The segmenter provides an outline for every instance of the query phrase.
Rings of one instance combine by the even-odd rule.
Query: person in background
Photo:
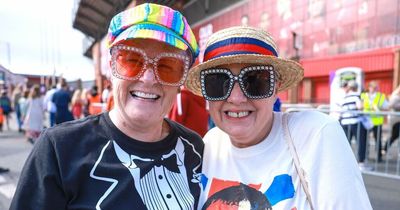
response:
[[[4,116],[2,108],[0,106],[0,132],[4,131],[3,130]]]
[[[5,115],[4,115],[2,107],[0,105],[0,132],[4,131],[3,130],[3,126],[5,119]],[[0,168],[0,174],[7,173],[11,170],[9,168],[1,167]],[[0,90],[0,94],[2,91],[4,90]],[[20,110],[16,108],[15,110]],[[14,96],[14,93],[13,91],[13,95]],[[16,104],[11,104],[14,105]],[[13,99],[15,98],[13,97]],[[18,86],[17,87],[18,89]]]
[[[0,108],[1,106],[3,113],[5,123],[6,121],[7,129],[10,130],[10,126],[9,124],[10,118],[10,114],[13,110],[12,109],[12,104],[10,99],[7,93],[7,91],[6,89],[2,89],[1,91],[0,89]]]
[[[355,80],[352,80],[345,83],[343,87],[345,94],[344,98],[340,105],[341,107],[341,111],[339,120],[350,144],[353,137],[358,138],[358,148],[357,150],[359,166],[361,170],[368,171],[372,170],[372,167],[369,166],[364,162],[366,157],[367,135],[367,130],[361,122],[361,118],[360,114],[355,112],[363,110],[363,105],[359,93],[357,93],[358,86]]]
[[[90,93],[88,97],[88,110],[90,115],[93,115],[98,114],[102,112],[102,108],[100,107],[99,106],[101,102],[101,96],[98,92],[98,87],[96,86],[92,86]]]
[[[53,101],[52,100],[54,94],[57,90],[57,89],[56,85],[51,86],[51,89],[46,92],[43,102],[44,102],[44,107],[47,112],[48,112],[49,116],[49,126],[51,127],[55,125],[56,111],[57,113],[56,107]]]
[[[40,133],[43,129],[44,114],[43,99],[40,94],[40,87],[37,85],[35,85],[31,87],[27,101],[27,109],[23,123],[23,127],[28,141],[33,144],[39,136]]]
[[[22,123],[22,129],[25,133],[23,124],[24,122],[25,116],[27,115],[28,107],[28,99],[30,91],[28,88],[25,88],[23,91],[22,95],[18,102],[19,103],[19,107],[21,114],[21,119],[20,119]],[[45,104],[42,105],[45,106]]]
[[[191,129],[196,132],[203,137],[208,130],[208,112],[206,109],[206,103],[203,97],[195,95],[189,91],[182,85],[180,92],[177,96],[174,105],[173,105],[168,117],[173,120]]]
[[[217,127],[208,131],[204,138],[205,146],[203,155],[202,180],[202,189],[199,204],[202,210],[221,209],[259,209],[260,205],[265,209],[283,210],[294,209],[314,209],[323,210],[350,209],[372,210],[359,168],[343,131],[337,120],[321,112],[309,111],[285,113],[272,111],[278,93],[295,86],[303,77],[303,68],[296,62],[278,57],[276,44],[270,34],[261,29],[241,26],[228,28],[214,33],[208,40],[204,54],[204,62],[190,69],[185,86],[195,94],[202,95],[209,103],[209,111]],[[245,185],[256,190],[251,193],[243,193],[241,198],[238,190],[231,190],[238,187],[243,190]],[[214,197],[218,194],[219,198]]]
[[[82,99],[82,90],[80,89],[76,89],[73,94],[71,101],[71,111],[73,115],[74,119],[80,119],[82,115],[83,102]]]
[[[50,210],[103,209],[114,210],[147,209],[193,210],[197,208],[200,186],[201,155],[204,147],[201,137],[194,132],[175,122],[165,118],[172,106],[179,88],[184,82],[191,64],[195,61],[199,50],[193,33],[185,18],[177,11],[165,6],[146,3],[129,9],[118,14],[111,20],[107,41],[110,50],[111,80],[114,97],[114,107],[111,111],[65,123],[46,129],[38,140],[26,162],[9,210]]]
[[[358,136],[358,128],[360,124],[360,115],[356,112],[362,110],[362,102],[360,96],[357,92],[357,83],[353,80],[344,83],[343,87],[345,94],[343,99],[340,104],[341,108],[341,112],[339,120],[350,143],[352,138],[357,137],[357,135],[359,139],[365,139],[366,135],[366,129],[362,126],[363,131],[359,134],[363,136]]]
[[[18,131],[21,132],[22,132],[22,127],[21,112],[19,104],[19,101],[22,96],[24,87],[23,84],[18,84],[14,90],[12,94],[12,106],[14,109],[16,115],[16,119],[18,127]]]
[[[90,115],[89,112],[89,104],[88,100],[90,92],[90,90],[86,88],[85,87],[82,91],[81,97],[82,96],[81,100],[83,104],[82,109],[83,116],[86,117]]]
[[[385,152],[387,152],[390,147],[399,136],[400,128],[400,116],[398,115],[392,115],[391,117],[390,115],[391,127],[391,131],[389,139],[386,142],[384,149]],[[392,111],[396,112],[400,112],[400,84],[391,94],[390,98],[389,99],[389,108],[393,110]]]
[[[106,103],[109,97],[109,95],[111,92],[111,85],[109,84],[107,84],[102,92],[101,97],[101,102]]]
[[[381,154],[382,146],[382,126],[384,122],[384,115],[374,114],[374,112],[387,111],[389,107],[388,100],[387,102],[385,94],[378,91],[379,90],[378,81],[370,81],[368,85],[368,92],[361,93],[361,98],[363,106],[363,111],[371,113],[369,116],[371,120],[373,125],[372,130],[373,134],[376,144],[376,151],[377,161],[380,162],[382,161],[382,152]]]
[[[74,119],[69,109],[69,106],[71,102],[71,98],[70,94],[68,90],[68,86],[65,80],[61,79],[58,85],[59,85],[60,88],[53,94],[52,101],[54,104],[56,108],[55,122],[56,124],[60,124],[64,122],[71,121]]]
[[[41,96],[45,96],[46,92],[47,92],[47,88],[45,84],[44,85],[43,83],[39,85],[40,93]]]

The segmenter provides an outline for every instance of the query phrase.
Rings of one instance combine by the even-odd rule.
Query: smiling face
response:
[[[378,83],[375,81],[371,81],[368,85],[368,90],[370,94],[375,94],[373,93],[377,92],[378,88]]]
[[[161,132],[164,117],[170,110],[173,104],[179,87],[162,85],[156,80],[154,72],[154,66],[150,64],[146,66],[145,70],[140,77],[135,80],[127,80],[118,78],[115,74],[111,79],[112,83],[115,107],[110,114],[111,118],[118,128],[128,135],[134,137],[141,133],[152,132]],[[173,47],[159,41],[148,39],[133,39],[135,40],[124,41],[123,45],[131,46],[140,49],[151,59],[156,57],[162,53],[172,53],[180,55],[187,55],[186,52]],[[118,63],[116,68],[121,68]],[[176,65],[182,65],[182,63],[176,63]],[[156,136],[159,134],[155,134],[152,136]]]
[[[263,140],[271,130],[273,121],[273,105],[276,99],[275,93],[272,97],[263,99],[249,99],[244,95],[237,82],[236,82],[229,97],[225,100],[221,101],[209,101],[209,111],[216,125],[230,136],[232,144],[237,147],[248,147],[257,144]],[[238,75],[241,69],[248,66],[248,64],[231,64],[220,66],[220,68],[229,68],[234,75]]]

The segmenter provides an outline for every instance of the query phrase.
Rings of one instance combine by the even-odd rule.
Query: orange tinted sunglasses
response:
[[[172,86],[181,86],[186,79],[189,68],[189,57],[181,54],[173,53],[162,53],[153,58],[148,57],[144,50],[135,47],[123,45],[116,45],[111,50],[111,56],[112,54],[111,63],[112,73],[115,77],[126,80],[131,80],[131,81],[139,79],[151,64],[156,79],[160,84]]]

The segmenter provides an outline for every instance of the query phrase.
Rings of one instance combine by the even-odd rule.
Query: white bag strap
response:
[[[288,126],[288,114],[284,113],[282,117],[282,123],[284,130],[284,136],[287,143],[294,162],[294,165],[298,175],[299,175],[301,185],[305,193],[310,206],[311,210],[314,210],[307,182],[305,178],[305,173],[301,166],[293,141],[290,135],[290,132]]]

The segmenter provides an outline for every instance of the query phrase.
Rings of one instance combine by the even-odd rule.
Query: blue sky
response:
[[[84,80],[90,80],[94,79],[94,72],[93,65],[91,60],[83,56],[82,43],[84,36],[81,32],[72,28],[74,0],[0,0],[0,64],[4,66],[15,73],[34,74],[44,74],[51,75],[55,71],[55,75],[62,75],[68,80],[74,80],[80,78]]]

